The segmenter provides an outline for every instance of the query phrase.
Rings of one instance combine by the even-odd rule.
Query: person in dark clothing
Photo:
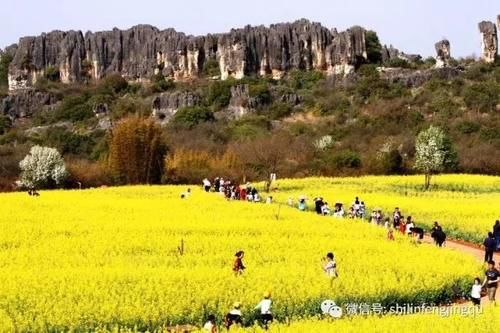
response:
[[[224,322],[226,329],[229,329],[232,325],[236,324],[238,325],[242,325],[242,314],[240,310],[240,304],[239,302],[235,302],[233,306],[233,308],[230,312],[226,314]]]
[[[319,197],[314,199],[315,205],[315,210],[317,214],[321,215],[322,213],[322,208],[324,204],[323,199],[324,198]]]
[[[235,254],[235,258],[232,269],[236,276],[237,275],[241,275],[246,268],[243,264],[242,260],[244,256],[244,251],[239,251]]]
[[[413,235],[418,237],[419,240],[422,240],[424,236],[424,230],[420,227],[413,227],[410,229]]]
[[[499,280],[500,280],[500,273],[495,267],[495,262],[492,260],[488,262],[488,269],[485,273],[485,278],[482,286],[487,288],[487,292],[488,296],[490,302],[492,302],[496,305],[496,300],[495,298]]]
[[[484,262],[489,262],[493,260],[493,254],[496,248],[496,241],[494,237],[493,238],[493,233],[489,232],[488,237],[484,240],[483,244],[485,249],[485,257]]]
[[[500,250],[500,221],[498,220],[497,219],[493,228],[493,233],[494,237],[496,240],[496,249],[499,250]]]
[[[431,231],[431,236],[434,240],[437,246],[438,245],[441,248],[446,239],[446,235],[443,231],[441,227],[438,223],[437,221],[436,221]]]

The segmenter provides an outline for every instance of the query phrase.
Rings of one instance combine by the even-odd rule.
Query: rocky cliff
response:
[[[240,78],[252,74],[263,75],[268,74],[278,78],[288,71],[295,69],[324,71],[331,74],[350,73],[366,56],[365,30],[360,27],[354,27],[343,32],[328,29],[319,24],[302,19],[293,23],[282,23],[269,26],[246,27],[232,30],[228,33],[203,36],[190,36],[172,29],[160,30],[150,25],[139,25],[127,30],[114,29],[110,31],[81,33],[81,31],[55,31],[38,36],[21,38],[13,54],[14,58],[9,69],[9,90],[17,90],[30,87],[49,69],[58,73],[62,82],[76,82],[88,79],[99,79],[110,72],[119,72],[130,81],[147,81],[155,74],[160,73],[169,78],[178,80],[195,78],[202,73],[204,66],[210,58],[219,64],[221,80],[231,77]]]

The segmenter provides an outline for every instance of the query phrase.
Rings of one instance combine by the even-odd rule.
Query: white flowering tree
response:
[[[432,175],[442,172],[447,164],[451,163],[450,159],[452,156],[451,145],[443,130],[438,127],[430,126],[427,130],[421,131],[418,135],[416,141],[416,152],[415,169],[425,174],[425,189],[428,189],[430,185]]]
[[[68,175],[63,159],[59,152],[54,148],[35,146],[31,148],[29,153],[19,164],[21,171],[20,179],[18,184],[23,187],[34,188],[47,188],[54,187],[61,184]]]

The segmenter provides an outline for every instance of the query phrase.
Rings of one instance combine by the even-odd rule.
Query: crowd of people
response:
[[[425,232],[423,228],[416,226],[412,216],[404,216],[399,207],[395,207],[391,215],[385,216],[382,209],[375,207],[367,217],[365,202],[356,197],[345,213],[343,202],[336,201],[332,209],[323,197],[313,198],[314,210],[318,215],[365,220],[372,224],[386,227],[388,240],[394,240],[394,231],[413,237],[418,241],[423,240]],[[485,253],[485,261],[489,264],[482,283],[480,278],[475,278],[470,295],[473,304],[479,306],[482,293],[485,288],[490,301],[495,303],[496,290],[500,281],[500,269],[495,268],[493,257],[493,252],[500,249],[500,223],[497,219],[492,231],[484,241]],[[214,192],[219,193],[229,200],[242,200],[252,202],[261,202],[272,203],[272,196],[269,196],[263,201],[257,189],[249,183],[242,185],[217,177],[211,182],[206,177],[203,181],[203,187],[206,192]],[[253,310],[259,311],[259,321],[265,329],[274,319],[271,311],[272,301],[270,292],[265,292],[263,298]],[[224,326],[228,329],[233,325],[242,325],[241,303],[235,302],[232,308],[224,317]],[[330,278],[338,277],[336,260],[333,253],[329,252],[322,259],[322,269],[325,275]],[[442,247],[446,240],[446,234],[436,220],[429,234],[437,246]],[[243,262],[245,252],[241,250],[235,254],[232,269],[236,277],[245,273],[246,268]],[[296,205],[293,197],[289,197],[287,201],[288,206],[304,211],[308,210],[308,199],[302,195],[297,198]],[[204,328],[210,332],[218,332],[215,315],[209,315]],[[189,189],[184,195],[190,195]]]
[[[252,186],[249,182],[243,185],[231,181],[231,180],[220,177],[216,177],[212,183],[207,177],[202,181],[204,190],[207,192],[213,191],[222,195],[229,200],[241,200],[251,202],[262,202],[263,198],[261,197],[259,192],[256,187]],[[272,203],[272,196],[268,196],[264,201],[267,203]]]

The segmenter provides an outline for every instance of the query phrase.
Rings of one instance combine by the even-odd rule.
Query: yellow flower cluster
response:
[[[441,314],[421,314],[402,316],[397,315],[381,317],[374,316],[345,318],[337,320],[322,318],[293,322],[288,325],[284,324],[274,324],[270,326],[269,330],[265,330],[257,326],[249,328],[232,328],[230,332],[239,333],[245,333],[249,332],[256,333],[301,333],[310,332],[333,333],[368,332],[381,333],[407,332],[422,333],[448,333],[452,332],[457,333],[488,333],[496,331],[500,324],[500,307],[487,307],[474,314],[472,309],[461,314],[457,313],[449,316]]]
[[[333,299],[339,304],[357,301],[384,303],[448,301],[456,292],[468,292],[472,278],[481,273],[481,268],[472,257],[426,245],[417,246],[401,236],[393,242],[387,241],[384,230],[365,223],[324,218],[275,205],[228,202],[215,194],[207,194],[196,188],[188,198],[181,199],[180,194],[185,188],[170,186],[140,186],[77,191],[45,191],[38,197],[31,197],[24,193],[0,194],[0,331],[34,331],[93,330],[97,328],[128,327],[143,330],[179,323],[201,324],[210,312],[220,319],[235,301],[241,302],[245,321],[252,322],[254,318],[253,308],[266,290],[272,291],[274,316],[280,320],[308,317],[320,313],[320,302],[326,298]],[[340,276],[332,281],[326,277],[321,268],[321,258],[329,251],[335,252]],[[235,276],[231,270],[234,253],[242,248],[245,252],[244,264],[248,267],[242,276]],[[326,190],[329,184],[324,182],[317,192]]]
[[[441,175],[433,177],[433,188],[428,191],[422,191],[423,176],[417,176],[372,176],[352,178],[311,178],[287,180],[280,180],[275,184],[278,188],[278,192],[273,195],[281,202],[285,203],[290,195],[297,203],[297,196],[303,195],[309,198],[309,208],[314,209],[312,199],[317,196],[323,196],[332,208],[336,201],[343,202],[346,212],[356,196],[365,202],[368,216],[373,208],[382,208],[386,216],[391,217],[395,207],[399,207],[405,216],[411,215],[417,225],[424,226],[429,231],[434,221],[439,221],[449,237],[482,243],[488,231],[491,231],[494,223],[500,216],[500,177],[475,175]]]

